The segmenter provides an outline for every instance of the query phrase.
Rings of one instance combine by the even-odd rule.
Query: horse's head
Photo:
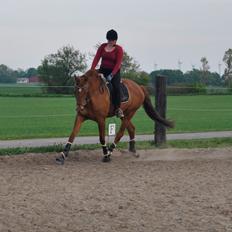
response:
[[[86,106],[91,99],[91,95],[94,93],[96,93],[97,89],[99,89],[101,81],[101,78],[99,78],[99,74],[97,71],[93,70],[89,70],[84,74],[80,76],[75,76],[75,95],[78,109],[83,113],[86,107]]]
[[[88,80],[88,76],[86,76],[85,74],[81,76],[75,76],[75,94],[77,105],[78,110],[83,111],[88,102],[88,86],[89,88]]]

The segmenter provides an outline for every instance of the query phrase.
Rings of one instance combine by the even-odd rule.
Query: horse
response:
[[[124,134],[125,129],[127,129],[129,136],[129,151],[135,154],[136,153],[135,144],[135,127],[131,121],[137,110],[143,105],[146,113],[153,121],[156,121],[168,128],[173,128],[175,123],[160,116],[153,106],[148,92],[144,86],[140,85],[133,81],[128,79],[122,79],[122,83],[127,87],[129,94],[129,98],[127,102],[122,102],[120,106],[124,113],[124,117],[121,120],[120,130],[117,132],[113,143],[109,146],[106,145],[105,138],[105,118],[114,116],[114,108],[111,99],[110,92],[105,79],[97,70],[88,70],[86,73],[80,76],[75,76],[75,90],[74,90],[76,101],[77,112],[74,125],[72,131],[60,157],[56,157],[56,161],[60,164],[64,164],[64,162],[67,157],[72,144],[80,129],[82,124],[86,120],[93,120],[98,124],[99,134],[99,139],[102,146],[103,155],[102,162],[109,162],[114,149]]]

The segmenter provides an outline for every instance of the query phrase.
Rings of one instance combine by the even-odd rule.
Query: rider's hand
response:
[[[114,75],[110,74],[106,77],[106,80],[110,82],[112,80],[113,76]]]

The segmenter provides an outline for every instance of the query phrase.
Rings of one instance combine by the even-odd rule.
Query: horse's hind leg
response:
[[[56,158],[56,162],[60,164],[64,164],[64,161],[66,157],[67,157],[70,150],[72,144],[75,138],[81,127],[82,122],[84,121],[84,117],[80,115],[77,115],[75,121],[73,129],[68,141],[65,146],[63,152],[62,152],[60,157]]]
[[[129,151],[135,153],[136,153],[135,144],[135,128],[131,121],[129,121],[127,128],[130,139],[129,144]]]
[[[116,145],[120,140],[124,134],[126,127],[127,129],[129,125],[130,127],[130,120],[133,116],[135,112],[134,112],[129,115],[123,118],[122,121],[120,128],[114,140],[114,143],[111,144],[109,148],[109,151],[111,154],[116,147]],[[131,126],[131,135],[133,139],[134,137],[133,133],[134,135],[134,130]]]

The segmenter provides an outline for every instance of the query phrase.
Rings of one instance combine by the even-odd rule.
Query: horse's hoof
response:
[[[135,158],[139,158],[140,156],[138,153],[134,152],[133,151],[133,155]]]
[[[103,157],[102,162],[110,162],[111,160],[111,159],[110,155],[107,155]]]
[[[129,149],[129,152],[134,153],[136,153],[136,150],[134,149]]]
[[[64,158],[63,157],[59,157],[57,158],[56,159],[56,163],[60,165],[64,165]]]

